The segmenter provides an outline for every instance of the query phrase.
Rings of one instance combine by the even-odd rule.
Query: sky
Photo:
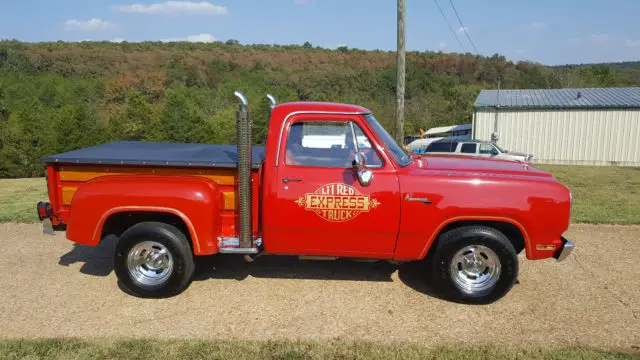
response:
[[[199,1],[120,0],[0,0],[0,39],[14,39],[30,42],[53,41],[179,41],[209,42],[235,39],[244,44],[302,44],[307,41],[326,48],[342,46],[363,49],[396,50],[396,0],[221,0]],[[467,52],[491,55],[498,53],[514,61],[525,60],[551,65],[574,63],[640,61],[640,0],[407,0],[406,50],[421,51]],[[457,18],[454,9],[458,12],[461,22]]]

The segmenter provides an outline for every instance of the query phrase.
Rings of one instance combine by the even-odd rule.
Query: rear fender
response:
[[[114,175],[97,178],[84,184],[76,191],[71,202],[71,210],[68,224],[67,239],[89,246],[96,246],[101,240],[103,226],[111,215],[123,212],[144,212],[167,213],[177,216],[184,222],[189,232],[195,255],[202,255],[218,253],[219,214],[220,194],[216,184],[208,179],[194,177],[142,175],[123,176]]]

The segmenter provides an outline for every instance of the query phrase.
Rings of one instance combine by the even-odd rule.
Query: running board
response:
[[[257,248],[219,248],[219,253],[228,254],[255,254],[259,253],[259,249]]]
[[[257,238],[253,239],[253,244],[257,247],[244,248],[240,248],[240,242],[239,238],[231,237],[223,237],[218,239],[219,253],[236,254],[256,254],[260,252],[260,248],[262,245],[262,238]]]

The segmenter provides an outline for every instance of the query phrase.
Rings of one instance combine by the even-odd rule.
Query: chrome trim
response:
[[[237,91],[234,91],[234,95],[239,98],[242,103],[243,106],[248,106],[248,102],[244,94],[239,91],[235,90]]]
[[[272,108],[276,106],[277,103],[275,97],[273,95],[269,94],[266,95],[270,103],[270,107]]]
[[[303,114],[313,114],[336,115],[363,115],[372,114],[369,112],[338,112],[316,111],[296,111],[288,114],[282,122],[281,129],[278,141],[278,149],[277,147],[275,166],[278,167],[279,157],[281,148],[283,132],[284,132],[284,128],[287,123],[288,119],[292,116]]]
[[[174,262],[172,253],[166,246],[158,242],[152,241],[144,241],[134,245],[127,254],[126,263],[129,275],[134,281],[142,285],[154,287],[162,285],[170,279],[174,269]]]
[[[236,237],[219,237],[218,240],[218,245],[220,248],[229,246],[234,247],[238,247],[240,244],[240,239]]]
[[[485,294],[491,291],[497,283],[500,278],[501,272],[501,265],[500,260],[496,253],[491,249],[482,245],[469,245],[456,252],[451,261],[449,268],[451,278],[454,284],[458,289],[466,294],[478,296]]]
[[[356,136],[355,133],[353,123],[352,121],[349,121],[349,124],[352,135],[352,139],[355,149],[356,154],[359,150],[359,149]]]
[[[220,248],[218,253],[227,254],[255,254],[259,253],[259,249],[257,248]]]
[[[570,210],[569,223],[570,223],[572,215],[572,211],[573,201],[572,191],[570,191]]]
[[[372,171],[365,168],[366,169],[358,170],[357,173],[356,172],[359,183],[363,186],[369,186],[374,176],[374,174]]]
[[[55,235],[56,233],[54,229],[50,218],[45,218],[47,219],[44,219],[42,224],[43,226],[43,234],[50,235]]]
[[[574,248],[574,244],[570,241],[562,237],[563,245],[557,251],[554,255],[553,257],[559,262],[564,260],[569,256],[573,249]]]
[[[357,141],[357,137],[355,134],[355,127],[353,126],[358,126],[358,127],[370,144],[374,144],[373,143],[370,138],[366,135],[360,126],[356,124],[355,125],[353,121],[349,121],[353,137],[353,140],[356,147],[356,153],[359,152],[358,142]],[[371,149],[378,157],[382,163],[381,165],[367,165],[366,160],[365,163],[365,168],[372,168],[370,169],[383,168],[384,166],[384,160],[380,156],[379,151],[376,151],[372,145]]]
[[[428,198],[424,197],[411,197],[408,193],[405,198],[405,200],[410,201],[414,201],[421,202],[425,204],[432,204],[432,203]]]

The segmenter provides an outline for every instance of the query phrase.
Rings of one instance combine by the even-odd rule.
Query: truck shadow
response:
[[[196,257],[196,270],[193,277],[193,281],[205,281],[209,279],[229,279],[241,281],[249,277],[262,278],[350,281],[361,281],[392,282],[392,276],[394,272],[398,271],[398,279],[403,283],[416,291],[432,297],[442,298],[429,280],[430,276],[418,263],[412,262],[397,265],[385,261],[369,262],[359,262],[354,260],[344,259],[329,261],[307,260],[301,260],[294,256],[264,256],[257,258],[254,263],[248,264],[238,255]],[[87,275],[104,277],[110,275],[113,270],[113,259],[117,239],[113,237],[106,237],[97,247],[90,247],[74,243],[72,250],[61,256],[58,263],[63,266],[81,263],[80,272]],[[122,286],[123,291],[127,292]]]
[[[61,256],[58,263],[63,266],[68,266],[77,263],[83,263],[79,271],[84,274],[96,276],[108,276],[113,270],[113,261],[117,237],[113,236],[108,236],[103,239],[98,246],[94,247],[85,246],[80,244],[74,243],[71,251]]]
[[[194,281],[213,279],[228,279],[243,280],[250,276],[258,278],[274,278],[331,280],[391,281],[391,275],[396,269],[396,265],[386,262],[360,262],[339,259],[330,261],[314,260],[300,260],[294,256],[265,256],[257,258],[254,263],[248,264],[239,256],[229,255],[198,258],[195,276]]]
[[[438,292],[436,285],[432,283],[430,275],[419,262],[409,262],[397,265],[385,261],[369,262],[359,262],[354,260],[344,259],[329,261],[300,260],[294,256],[268,256],[260,257],[250,264],[245,263],[241,256],[226,255],[206,257],[198,259],[193,281],[202,281],[210,279],[234,279],[240,281],[249,277],[264,278],[298,279],[315,280],[339,280],[391,282],[393,273],[397,271],[399,280],[404,284],[414,290],[428,296],[448,300]]]

